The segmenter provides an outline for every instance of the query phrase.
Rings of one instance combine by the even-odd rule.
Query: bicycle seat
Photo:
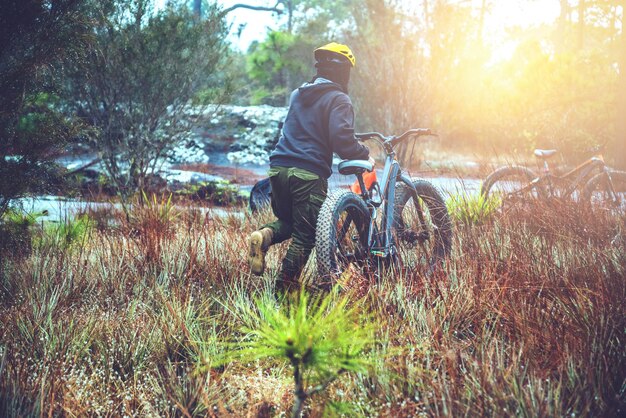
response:
[[[365,160],[342,160],[338,165],[338,170],[340,174],[345,175],[352,175],[361,174],[367,171],[372,171],[373,167],[369,161]]]
[[[557,149],[545,150],[539,149],[535,149],[534,154],[536,157],[546,159],[551,157],[557,153]]]

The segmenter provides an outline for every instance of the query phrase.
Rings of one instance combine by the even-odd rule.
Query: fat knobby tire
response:
[[[327,279],[339,273],[340,267],[337,257],[338,244],[336,239],[337,229],[337,223],[341,214],[345,211],[349,211],[354,219],[356,225],[359,231],[361,243],[367,245],[367,231],[369,227],[370,215],[366,205],[362,198],[356,194],[347,190],[335,190],[328,195],[320,210],[318,217],[316,229],[316,259],[318,274],[322,279]]]
[[[271,186],[269,178],[265,178],[258,181],[253,187],[250,193],[249,200],[249,208],[251,213],[255,213],[262,209],[262,208],[270,205],[270,200]]]

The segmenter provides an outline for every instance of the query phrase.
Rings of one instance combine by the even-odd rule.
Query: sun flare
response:
[[[558,2],[534,1],[526,2],[522,5],[515,1],[506,0],[493,3],[485,19],[484,27],[485,39],[491,50],[491,56],[490,63],[496,63],[511,60],[520,44],[525,39],[524,31],[530,28],[553,23],[558,17],[560,13],[560,7]],[[511,36],[512,30],[516,30],[516,36]]]

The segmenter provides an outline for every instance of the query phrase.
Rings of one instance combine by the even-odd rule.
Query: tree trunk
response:
[[[579,52],[583,49],[584,43],[585,16],[585,11],[586,7],[585,0],[579,0],[578,7],[578,41],[577,43]]]
[[[292,357],[291,362],[294,369],[294,393],[295,397],[291,415],[292,418],[300,418],[302,415],[302,413],[307,396],[304,388],[303,379],[302,375],[299,361]]]
[[[487,9],[487,0],[482,0],[482,4],[481,5],[479,22],[478,35],[478,41],[482,49],[483,43],[484,21]]]
[[[626,0],[622,0],[622,22],[621,37],[619,51],[619,77],[617,93],[617,105],[616,136],[614,145],[617,165],[622,169],[626,169],[626,80],[626,33],[625,29],[626,21]]]
[[[287,31],[290,35],[291,34],[293,30],[293,15],[294,9],[293,0],[288,0],[284,3],[287,7],[288,11],[288,16]]]
[[[285,96],[285,100],[284,102],[285,106],[289,106],[290,102],[289,104],[291,94],[292,86],[291,88],[292,82],[292,76],[289,70],[287,70],[286,73],[285,79],[286,91]]]
[[[293,17],[294,9],[293,0],[286,0],[285,4],[287,8],[288,16],[287,28],[287,32],[291,35],[293,31]],[[291,94],[292,84],[292,76],[291,72],[287,67],[285,78],[285,84],[284,82],[286,92],[285,95],[285,106],[288,106]]]
[[[570,17],[570,13],[571,9],[569,5],[568,0],[560,0],[560,13],[558,21],[557,42],[557,47],[559,52],[563,52],[567,50],[568,41],[567,43],[568,36]]]

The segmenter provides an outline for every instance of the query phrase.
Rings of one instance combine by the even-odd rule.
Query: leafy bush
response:
[[[75,218],[67,218],[58,224],[50,223],[46,224],[40,242],[45,248],[53,248],[63,250],[69,249],[75,245],[82,245],[87,241],[88,235],[95,225],[94,221],[88,215],[82,215]]]
[[[47,211],[39,212],[25,212],[13,209],[8,209],[0,220],[0,253],[22,254],[22,255],[30,253],[32,245],[33,226],[37,224],[38,217],[47,216]]]
[[[82,131],[80,124],[67,118],[62,112],[62,99],[51,93],[51,86],[65,70],[68,62],[80,61],[88,44],[90,37],[89,23],[82,12],[83,2],[72,0],[61,0],[53,2],[27,2],[12,0],[5,0],[0,7],[0,97],[0,217],[13,200],[32,193],[44,193],[58,186],[62,179],[52,157],[68,141]]]
[[[227,65],[228,47],[224,40],[228,30],[216,7],[208,7],[202,20],[196,20],[182,3],[168,2],[167,7],[157,10],[152,2],[128,0],[94,2],[90,8],[94,25],[95,49],[87,59],[74,63],[67,87],[75,112],[93,123],[98,135],[88,143],[91,150],[102,156],[102,164],[123,200],[130,199],[135,192],[144,188],[149,176],[159,162],[171,155],[178,144],[189,140],[192,131],[189,119],[194,117],[189,112],[202,112],[206,109],[190,109],[189,102],[200,91],[217,94],[212,101],[221,102],[227,93],[227,83],[223,83],[218,73]],[[211,101],[205,95],[203,101]]]
[[[489,221],[498,210],[502,203],[501,198],[495,195],[485,196],[480,193],[476,194],[457,193],[448,198],[446,204],[451,217],[457,223],[469,226],[483,224]]]

